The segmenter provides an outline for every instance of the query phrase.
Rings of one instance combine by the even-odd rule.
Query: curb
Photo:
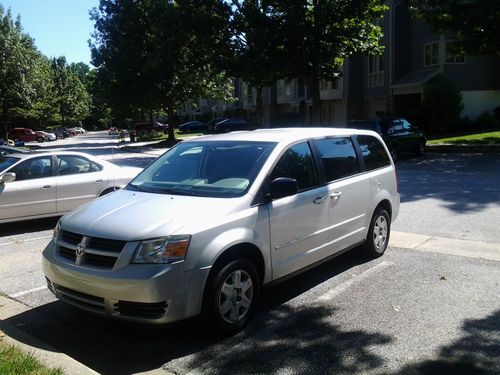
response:
[[[462,144],[458,145],[450,144],[427,144],[426,148],[429,152],[442,153],[500,153],[500,145],[491,144],[487,145],[470,145]]]

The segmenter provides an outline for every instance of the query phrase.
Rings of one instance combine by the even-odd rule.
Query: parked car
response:
[[[120,130],[121,129],[119,129],[115,127],[110,127],[108,131],[108,135],[118,135]]]
[[[224,132],[225,133],[233,131],[246,130],[252,130],[256,128],[246,120],[239,118],[229,118],[231,119],[226,119],[222,121],[215,124],[214,129],[216,133],[220,133]]]
[[[50,290],[60,299],[83,310],[121,320],[149,323],[168,323],[202,314],[207,326],[229,334],[242,330],[249,320],[263,285],[285,278],[362,244],[367,254],[377,257],[383,254],[389,241],[391,222],[397,217],[400,201],[394,164],[380,136],[370,131],[326,128],[285,128],[223,134],[186,140],[176,145],[151,164],[122,190],[92,202],[62,217],[54,230],[54,236],[43,252],[43,268]]]
[[[179,130],[182,132],[194,132],[201,131],[199,132],[207,131],[208,129],[208,124],[200,121],[190,121],[179,125]]]
[[[24,142],[36,142],[34,141],[40,142],[40,143],[45,141],[45,137],[41,134],[37,135],[33,130],[26,128],[13,128],[9,133],[9,138],[13,139],[15,143]]]
[[[77,131],[78,132],[81,134],[83,134],[87,132],[86,129],[85,129],[82,127],[75,127],[75,128]]]
[[[400,154],[407,153],[413,153],[419,155],[425,154],[426,148],[426,137],[423,131],[412,125],[405,119],[398,118],[400,119],[383,120],[379,119],[356,121],[350,122],[347,126],[347,128],[352,128],[370,130],[377,132],[382,137],[389,149],[392,157],[395,162],[398,159]]]
[[[35,133],[38,137],[39,136],[43,137],[44,141],[54,141],[58,138],[57,137],[54,133],[42,131],[35,131]]]
[[[215,124],[216,124],[223,121],[224,120],[228,119],[226,118],[214,118],[208,122],[208,131],[211,133],[215,133]]]
[[[0,155],[4,156],[5,155],[16,154],[21,153],[23,154],[28,153],[28,154],[33,152],[32,150],[25,148],[16,147],[0,145]]]
[[[65,128],[67,132],[68,132],[70,136],[74,136],[82,133],[78,131],[74,128]]]
[[[70,134],[63,128],[50,128],[52,129],[47,129],[44,131],[53,133],[56,135],[57,139],[64,139],[68,137],[69,137]]]
[[[90,200],[106,194],[122,187],[139,172],[140,168],[124,168],[83,153],[82,152],[51,152],[23,154],[19,153],[3,156],[0,160],[0,223],[53,216],[60,216]]]
[[[154,131],[163,133],[167,128],[166,126],[158,122],[152,122],[154,123],[148,122],[140,122],[142,123],[137,123],[134,125],[134,129],[136,134],[146,133],[150,133]]]

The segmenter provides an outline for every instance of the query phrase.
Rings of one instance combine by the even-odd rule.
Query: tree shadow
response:
[[[500,310],[497,311],[483,319],[470,320],[466,320],[462,327],[463,335],[454,342],[441,348],[438,359],[407,365],[395,374],[406,375],[440,375],[444,374],[469,375],[491,375],[500,373]]]
[[[500,155],[492,154],[485,155],[477,154],[460,155],[454,154],[435,154],[425,159],[412,159],[397,164],[398,184],[402,202],[411,202],[431,198],[440,200],[446,208],[457,213],[467,214],[484,210],[491,204],[498,204],[500,200]]]

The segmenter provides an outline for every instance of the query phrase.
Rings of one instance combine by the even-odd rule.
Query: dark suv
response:
[[[381,119],[354,121],[349,123],[346,128],[370,130],[374,131],[382,137],[390,151],[392,157],[395,162],[398,159],[399,155],[405,153],[413,153],[419,155],[424,155],[426,148],[426,135],[418,128],[410,124],[406,119],[400,118],[389,120]]]

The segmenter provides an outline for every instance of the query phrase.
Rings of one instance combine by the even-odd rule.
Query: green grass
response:
[[[64,375],[63,371],[60,369],[51,369],[41,364],[32,354],[26,353],[11,345],[8,345],[0,340],[0,374],[5,375]]]
[[[489,132],[474,134],[452,137],[437,139],[435,139],[428,141],[428,144],[456,144],[479,145],[492,145],[490,144],[500,145],[500,131],[496,131],[492,132]]]

